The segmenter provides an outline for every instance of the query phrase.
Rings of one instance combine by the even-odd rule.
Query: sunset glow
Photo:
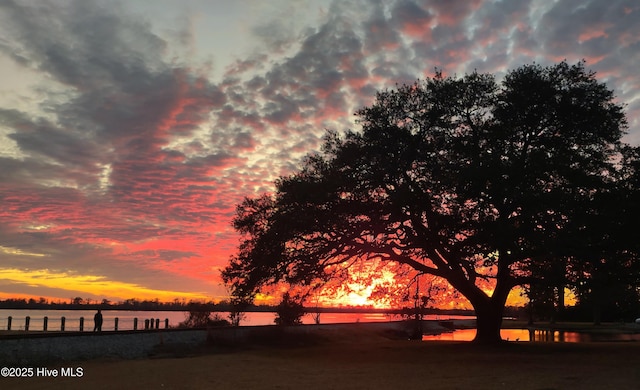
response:
[[[319,149],[325,130],[359,130],[352,113],[373,101],[377,91],[434,74],[435,67],[450,75],[476,71],[495,73],[499,79],[509,69],[529,63],[549,64],[565,59],[571,63],[583,59],[615,93],[619,101],[626,104],[630,133],[623,139],[633,145],[640,145],[640,77],[638,70],[640,31],[640,3],[587,2],[579,6],[570,1],[402,1],[358,2],[350,0],[197,1],[137,1],[67,0],[0,2],[0,240],[0,297],[90,297],[97,300],[154,299],[171,302],[174,298],[220,300],[228,297],[219,275],[241,240],[230,224],[237,205],[245,198],[274,190],[273,180],[298,170],[305,155]],[[414,290],[390,270],[362,270],[343,285],[326,287],[322,304],[385,307],[396,305],[402,300],[390,294],[411,294]],[[443,290],[433,304],[445,308],[471,307],[452,290]],[[525,300],[514,290],[507,304],[522,304]],[[257,301],[273,303],[276,295],[264,294]]]
[[[163,302],[168,302],[178,298],[190,300],[204,300],[208,298],[205,294],[199,294],[191,292],[183,292],[148,289],[138,285],[108,280],[103,276],[87,275],[79,275],[64,273],[55,273],[45,269],[28,271],[15,269],[0,269],[0,279],[15,284],[19,284],[38,289],[55,289],[67,292],[67,298],[79,296],[85,298],[88,292],[94,300],[103,297],[111,297],[122,300],[126,300],[130,297],[135,297],[140,300],[151,300],[158,299]]]

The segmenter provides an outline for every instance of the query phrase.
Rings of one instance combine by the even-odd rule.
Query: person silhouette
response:
[[[103,317],[99,308],[94,316],[94,332],[98,331],[99,333],[102,329]]]

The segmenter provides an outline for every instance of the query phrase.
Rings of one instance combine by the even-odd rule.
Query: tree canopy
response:
[[[411,267],[418,272],[443,278],[470,302],[477,314],[477,342],[499,342],[499,331],[506,299],[513,286],[530,283],[538,270],[561,259],[578,263],[592,244],[587,239],[598,236],[604,253],[621,242],[604,237],[595,225],[602,214],[616,212],[614,205],[602,203],[616,189],[636,185],[626,179],[634,169],[629,158],[623,158],[621,140],[627,125],[622,105],[615,102],[614,93],[580,62],[573,65],[562,62],[553,66],[525,65],[507,73],[499,84],[492,74],[471,73],[459,78],[438,72],[431,78],[377,93],[375,103],[356,112],[360,131],[328,132],[321,152],[309,154],[299,172],[275,181],[276,192],[243,200],[232,225],[244,236],[238,251],[221,275],[236,296],[252,296],[266,285],[281,282],[306,285],[328,280],[361,262],[393,263]]]

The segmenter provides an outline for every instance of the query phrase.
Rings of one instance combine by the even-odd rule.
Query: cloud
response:
[[[90,290],[93,297],[109,297],[115,299],[124,300],[135,297],[141,300],[152,300],[157,298],[162,301],[170,301],[177,297],[199,300],[208,298],[205,294],[183,291],[157,290],[130,283],[109,280],[103,276],[89,275],[82,275],[67,273],[56,273],[46,270],[27,270],[0,268],[0,280],[8,281],[18,285],[22,284],[31,287],[37,287],[40,291],[44,290],[51,294],[56,294],[70,296],[85,296],[86,292]]]
[[[225,216],[233,211],[233,202],[211,202],[211,188],[216,187],[218,171],[237,159],[233,149],[251,147],[251,138],[245,133],[238,137],[222,138],[223,143],[212,144],[208,120],[211,110],[224,104],[225,95],[197,69],[185,64],[167,61],[163,55],[170,43],[152,33],[147,23],[127,16],[121,5],[110,2],[109,7],[85,1],[76,1],[65,6],[49,3],[26,4],[5,1],[1,6],[4,24],[11,37],[2,46],[2,50],[24,65],[48,76],[52,83],[43,86],[45,98],[37,111],[0,110],[1,122],[11,130],[8,135],[26,157],[20,159],[3,157],[3,166],[15,168],[0,174],[2,181],[3,220],[11,221],[11,236],[27,245],[39,246],[56,261],[54,267],[61,270],[88,267],[67,257],[87,260],[92,252],[111,262],[130,256],[133,261],[145,258],[144,253],[118,250],[119,246],[165,236],[178,238],[194,233],[189,230],[223,222],[199,208],[218,204]],[[195,256],[192,251],[175,251],[175,239],[168,248],[158,248],[150,260],[168,261]],[[190,145],[197,144],[196,133],[210,145],[188,155],[181,151],[181,140]],[[29,226],[46,226],[36,232]]]
[[[4,254],[11,269],[47,269],[58,274],[75,272],[160,290],[183,290],[189,286],[221,295],[217,271],[234,251],[239,239],[228,225],[242,197],[272,190],[273,179],[299,169],[304,155],[320,146],[325,130],[355,128],[353,111],[372,102],[376,91],[431,75],[436,67],[451,75],[477,70],[502,75],[508,69],[536,61],[545,65],[566,58],[570,63],[585,58],[592,69],[615,90],[620,101],[627,102],[631,129],[628,139],[640,144],[640,80],[635,69],[640,53],[640,25],[636,22],[640,7],[632,1],[547,2],[540,0],[516,1],[334,1],[326,6],[313,2],[298,2],[270,13],[256,25],[246,27],[255,49],[236,58],[217,81],[210,77],[210,62],[198,63],[195,40],[205,41],[186,17],[183,25],[172,26],[170,34],[149,15],[135,14],[127,3],[72,0],[61,2],[0,2],[0,55],[37,76],[27,104],[0,108],[0,138],[12,144],[0,149],[0,246],[15,252]],[[318,13],[309,19],[310,10]]]

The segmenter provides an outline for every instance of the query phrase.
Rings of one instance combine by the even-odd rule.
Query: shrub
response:
[[[199,328],[215,326],[229,326],[230,322],[223,318],[217,313],[212,316],[210,311],[205,311],[191,310],[188,314],[186,319],[177,326],[180,328]]]
[[[302,317],[305,313],[305,310],[301,302],[291,297],[289,293],[284,293],[282,299],[282,300],[275,310],[277,315],[274,321],[277,325],[298,325],[302,324]]]

